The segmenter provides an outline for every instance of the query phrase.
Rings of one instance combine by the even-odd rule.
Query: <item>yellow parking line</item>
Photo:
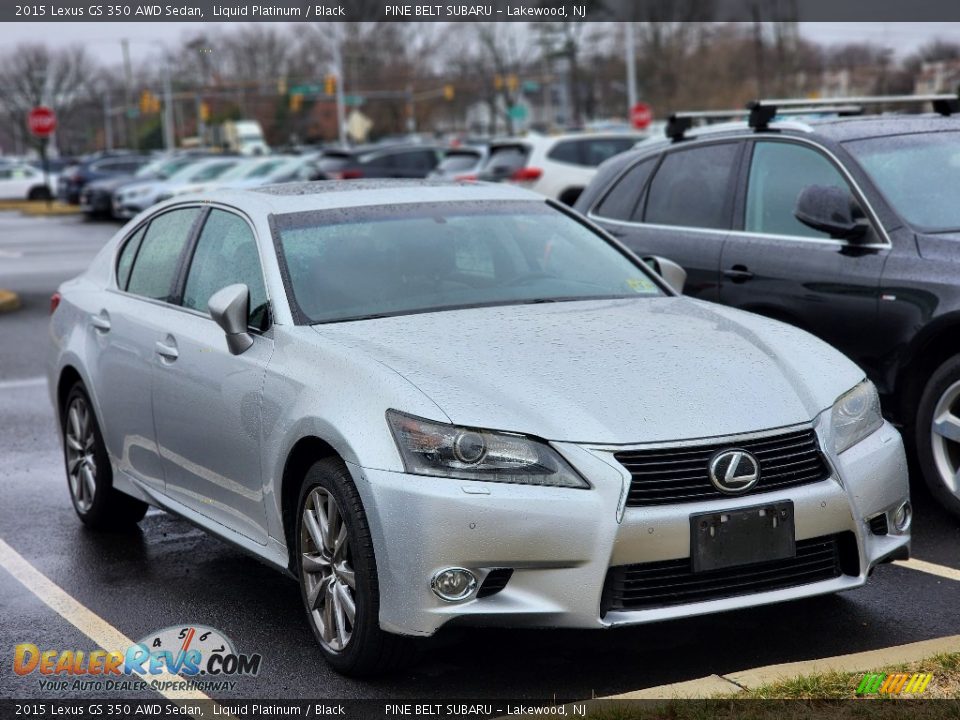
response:
[[[31,565],[0,538],[0,565],[33,594],[105,651],[122,651],[135,644],[131,639],[80,603]],[[196,690],[154,689],[169,700],[179,701],[194,700],[211,700],[206,694]],[[167,673],[155,675],[141,675],[144,680],[164,682],[182,682],[183,678]]]
[[[960,581],[960,570],[945,566],[932,563],[917,559],[904,560],[896,561],[892,564],[910,569],[923,572],[955,581]]]

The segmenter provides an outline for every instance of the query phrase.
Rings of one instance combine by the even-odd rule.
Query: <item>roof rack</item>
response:
[[[822,99],[766,99],[749,102],[744,110],[685,112],[674,113],[669,117],[665,134],[675,142],[684,139],[686,131],[693,127],[694,121],[735,120],[746,118],[749,126],[757,131],[766,130],[774,119],[779,116],[833,113],[842,116],[863,115],[865,105],[878,105],[932,103],[934,111],[944,116],[960,113],[960,92],[953,94],[874,96]]]

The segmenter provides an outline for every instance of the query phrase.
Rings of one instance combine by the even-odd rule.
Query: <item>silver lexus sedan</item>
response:
[[[639,260],[575,212],[523,190],[503,185],[355,181],[295,184],[177,198],[143,213],[118,232],[81,276],[64,284],[53,298],[50,392],[60,417],[69,491],[79,519],[94,528],[137,522],[150,504],[177,514],[298,579],[310,625],[327,659],[341,673],[371,674],[399,662],[414,636],[430,636],[446,624],[603,628],[705,614],[845,590],[862,585],[877,563],[908,556],[911,515],[904,453],[898,432],[882,418],[876,391],[855,364],[806,332],[758,316],[678,296],[682,271],[666,259]]]

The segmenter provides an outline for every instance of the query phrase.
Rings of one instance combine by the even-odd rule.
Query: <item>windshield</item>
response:
[[[663,295],[649,273],[583,224],[539,201],[416,204],[354,209],[346,219],[340,210],[276,216],[274,226],[296,304],[311,324],[468,307]]]
[[[197,168],[195,173],[189,179],[192,181],[203,181],[218,178],[237,163],[231,162],[224,162],[222,163],[215,163]]]
[[[960,230],[960,205],[956,200],[956,189],[960,183],[960,132],[941,132],[866,139],[848,142],[844,145],[854,156],[900,215],[916,228],[929,232],[940,232]]]

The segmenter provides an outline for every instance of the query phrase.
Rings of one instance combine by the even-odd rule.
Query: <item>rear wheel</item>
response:
[[[935,498],[954,514],[960,516],[960,357],[954,357],[943,363],[929,379],[922,395],[917,415],[915,433],[918,460],[925,480]]]
[[[132,525],[142,519],[148,507],[146,503],[115,490],[112,485],[112,470],[99,427],[88,396],[82,385],[78,382],[69,392],[63,410],[62,423],[66,472],[71,499],[78,516],[88,526],[99,529],[114,528]]]
[[[309,469],[300,495],[296,535],[301,593],[309,623],[324,655],[335,670],[346,675],[359,676],[379,674],[395,668],[409,655],[410,641],[406,638],[385,632],[379,627],[379,590],[373,544],[361,501],[348,470],[340,459],[330,458],[316,463]]]

